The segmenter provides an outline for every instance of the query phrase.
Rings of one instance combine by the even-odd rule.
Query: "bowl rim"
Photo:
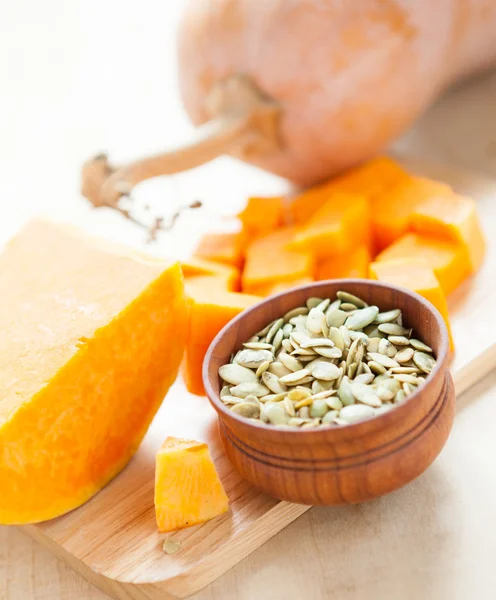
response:
[[[224,415],[255,431],[272,432],[275,438],[279,433],[299,435],[324,435],[328,436],[341,431],[352,432],[365,424],[380,423],[388,420],[392,413],[399,414],[414,402],[427,385],[433,381],[438,373],[447,366],[450,350],[448,330],[445,321],[435,306],[417,293],[397,285],[377,281],[358,278],[340,278],[315,282],[295,287],[262,299],[257,303],[243,311],[227,323],[218,333],[209,346],[202,365],[202,378],[207,397],[220,418]],[[209,374],[211,360],[219,343],[227,332],[255,312],[260,311],[261,307],[276,299],[292,294],[296,291],[308,291],[308,298],[315,295],[315,291],[326,287],[330,284],[341,286],[341,291],[346,291],[346,285],[356,284],[380,288],[385,288],[410,297],[420,304],[433,315],[438,327],[441,339],[434,369],[427,375],[425,384],[420,388],[408,396],[406,401],[394,409],[353,423],[336,427],[324,427],[304,429],[286,426],[276,427],[265,423],[260,420],[249,420],[234,413],[228,409],[220,399],[219,391],[214,390],[211,384]]]

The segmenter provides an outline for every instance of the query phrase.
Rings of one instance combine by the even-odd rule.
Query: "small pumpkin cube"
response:
[[[203,286],[199,285],[187,286],[187,290],[189,310],[189,325],[185,351],[182,364],[181,370],[186,387],[191,394],[205,395],[202,379],[202,366],[207,349],[219,331],[233,318],[247,308],[257,303],[261,298],[256,296],[225,291],[205,281]]]
[[[355,250],[351,249],[346,253],[325,259],[317,264],[316,273],[315,277],[317,281],[342,278],[367,278],[369,266],[371,259],[369,249],[367,245],[360,245]]]
[[[432,268],[445,294],[449,294],[457,288],[471,273],[471,267],[464,247],[454,242],[415,233],[409,233],[400,238],[376,257],[374,261],[379,262],[412,257],[425,260]]]
[[[299,279],[271,284],[257,288],[257,295],[265,297],[279,293],[297,287],[305,285],[312,283],[315,280],[307,276],[306,278],[301,278]]]
[[[212,277],[216,279],[217,283],[223,281],[222,288],[231,291],[239,291],[240,281],[240,271],[235,267],[195,257],[191,257],[185,261],[181,262],[181,267],[185,281],[186,286],[193,283],[200,284],[207,281],[202,278],[207,277]],[[213,283],[209,279],[209,284]]]
[[[456,242],[462,245],[466,252],[470,263],[472,272],[477,272],[480,268],[484,259],[486,244],[484,235],[477,215],[476,204],[473,199],[454,193],[430,198],[417,207],[410,218],[410,225],[412,230],[423,234],[427,234]]]
[[[288,249],[288,244],[293,240],[295,228],[285,228],[254,240],[247,248],[245,266],[242,276],[242,288],[244,292],[257,294],[260,288],[286,282],[291,282],[312,277],[314,262],[310,253]]]
[[[203,288],[208,287],[215,290],[230,291],[236,291],[230,278],[223,275],[197,275],[199,276],[185,277],[185,289],[188,296],[188,292],[194,288]]]
[[[432,267],[424,259],[408,258],[398,259],[371,263],[369,271],[370,278],[387,283],[399,286],[415,292],[422,296],[436,307],[443,318],[447,327],[450,340],[450,344],[452,351],[454,347],[449,319],[446,297]]]
[[[308,189],[294,199],[290,207],[290,212],[293,222],[298,225],[306,223],[327,201],[331,195],[338,191],[365,195],[368,199],[372,199],[377,195],[391,188],[405,178],[409,177],[405,170],[397,163],[388,157],[378,157],[347,171],[341,175],[321,185]]]
[[[395,187],[384,190],[371,199],[371,214],[373,238],[376,251],[381,251],[409,231],[410,216],[419,204],[430,198],[440,195],[448,195],[453,192],[447,184],[421,177],[415,177],[405,176]]]
[[[251,239],[267,234],[282,226],[284,222],[284,200],[280,197],[250,197],[245,207],[238,216],[242,223],[246,238]]]
[[[155,489],[155,508],[157,525],[160,532],[168,532],[203,523],[228,511],[228,498],[217,473],[208,448],[207,444],[168,436],[156,456]]]
[[[240,231],[231,233],[210,233],[203,236],[200,241],[194,252],[194,256],[200,258],[232,266],[240,269],[243,263],[243,259],[245,240],[244,233]]]
[[[370,241],[370,215],[369,204],[365,196],[352,193],[338,191],[332,194],[325,204],[309,219],[305,225],[297,230],[293,240],[288,244],[288,249],[311,253],[317,261],[342,254],[359,245],[368,245]]]

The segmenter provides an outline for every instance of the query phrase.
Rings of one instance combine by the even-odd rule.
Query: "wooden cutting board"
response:
[[[45,546],[91,582],[112,596],[124,600],[156,600],[173,597],[185,597],[197,591],[218,577],[311,507],[280,502],[257,491],[238,476],[223,453],[217,433],[216,416],[206,398],[189,395],[181,382],[177,382],[168,395],[138,452],[126,469],[108,486],[84,506],[62,517],[42,524],[22,527],[25,532]],[[452,323],[457,352],[452,368],[457,393],[463,392],[496,366],[496,182],[482,176],[438,165],[425,165],[409,160],[407,164],[417,172],[449,182],[459,191],[477,198],[481,218],[488,241],[488,257],[481,272],[455,292],[450,299]],[[171,534],[182,545],[175,555],[165,555],[161,549],[165,536],[156,531],[153,502],[154,464],[155,453],[167,434],[208,441],[218,471],[229,496],[231,509],[229,513],[202,525]]]

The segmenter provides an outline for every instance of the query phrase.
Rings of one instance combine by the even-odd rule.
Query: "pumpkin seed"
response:
[[[313,420],[303,424],[301,427],[301,429],[308,429],[317,427],[319,425],[319,421],[317,420]]]
[[[289,310],[283,317],[283,319],[286,324],[294,317],[305,315],[307,315],[309,311],[310,310],[306,307],[296,307],[296,308]]]
[[[310,371],[311,375],[316,379],[324,381],[331,381],[336,379],[340,376],[340,371],[338,367],[332,363],[324,361],[315,361],[312,365]]]
[[[219,372],[220,377],[227,383],[237,385],[241,383],[250,382],[257,382],[257,377],[255,373],[251,370],[243,366],[236,364],[227,364],[220,367]]]
[[[368,306],[368,307],[358,310],[346,320],[345,325],[349,330],[353,330],[357,331],[370,324],[371,324],[379,312],[378,306]]]
[[[386,368],[382,365],[375,361],[370,360],[368,363],[368,366],[373,373],[378,374],[382,374],[386,373]]]
[[[286,412],[284,407],[279,404],[271,403],[263,405],[263,410],[265,419],[270,423],[274,425],[283,425],[288,423],[290,417]]]
[[[320,355],[321,356],[332,359],[337,359],[341,358],[342,354],[341,350],[337,348],[325,347],[315,347],[314,349],[316,353]]]
[[[417,339],[412,338],[411,340],[410,338],[410,345],[416,350],[427,353],[431,353],[433,349],[429,347],[429,346]]]
[[[358,383],[369,384],[374,380],[374,375],[370,373],[361,373],[355,377],[354,382]],[[362,366],[366,363],[361,363]]]
[[[338,308],[336,308],[327,311],[326,316],[326,321],[329,327],[338,327],[343,326],[349,315],[344,311],[343,311]]]
[[[374,321],[374,324],[382,324],[394,321],[401,315],[401,309],[392,309],[392,310],[381,312],[377,315]]]
[[[323,299],[316,297],[311,297],[307,299],[306,303],[306,307],[310,310],[316,307],[320,304],[322,303]]]
[[[179,541],[174,540],[170,538],[166,538],[163,543],[163,550],[165,554],[171,555],[178,551],[181,545]]]
[[[310,373],[310,369],[301,369],[301,370],[293,372],[280,378],[280,382],[284,384],[292,385],[297,383],[306,378]]]
[[[230,386],[226,385],[225,385],[221,388],[220,395],[221,399],[224,396],[229,396],[230,394]]]
[[[327,413],[328,409],[328,405],[325,399],[319,399],[314,401],[310,407],[309,411],[311,418],[321,418]]]
[[[351,390],[354,397],[359,401],[368,405],[376,407],[381,405],[381,401],[380,399],[371,387],[362,383],[352,382],[351,385]]]
[[[339,398],[335,396],[326,399],[327,405],[330,408],[334,410],[339,410],[343,408],[343,404]]]
[[[272,361],[274,357],[272,353],[268,350],[262,350],[244,349],[237,355],[236,362],[240,365],[251,369],[255,368],[256,369],[262,364],[267,361]]]
[[[256,376],[259,377],[268,369],[271,363],[271,361],[269,360],[267,360],[260,365],[256,371]]]
[[[288,425],[293,427],[297,427],[305,423],[305,420],[297,417],[292,417],[294,418],[290,418],[288,422]]]
[[[276,333],[272,341],[272,344],[274,348],[274,352],[278,352],[277,351],[281,346],[284,336],[283,332],[281,327]]]
[[[310,390],[309,390],[305,388],[297,387],[290,390],[287,397],[292,401],[296,401],[297,402],[310,397],[312,395]]]
[[[435,365],[435,359],[430,355],[424,352],[419,351],[415,351],[413,358],[413,362],[424,372],[428,374],[431,372]]]
[[[313,338],[306,341],[300,345],[301,348],[305,348],[305,349],[309,348],[322,347],[326,346],[327,347],[334,347],[334,343],[332,340],[325,338]]]
[[[288,369],[292,372],[295,372],[303,369],[303,365],[299,360],[294,357],[282,352],[278,356],[278,360]]]
[[[353,379],[354,378],[358,368],[358,364],[355,362],[348,366],[347,371],[347,375],[349,379]]]
[[[390,378],[381,382],[377,387],[376,391],[379,398],[384,401],[388,401],[392,400],[400,389],[400,383],[394,379]]]
[[[386,413],[393,409],[395,407],[391,404],[382,404],[380,407],[376,408],[375,407],[375,412],[376,416],[379,415]]]
[[[334,418],[338,416],[339,412],[338,410],[331,410],[326,413],[322,419],[322,423],[328,425],[326,424],[330,424],[333,422]]]
[[[380,340],[378,347],[378,353],[390,357],[388,358],[393,358],[397,352],[397,350],[393,344],[386,338],[384,338]]]
[[[298,417],[302,418],[303,419],[308,419],[309,417],[309,410],[308,406],[304,406],[298,410]]]
[[[347,377],[343,377],[337,393],[340,400],[344,406],[350,405],[355,403],[355,399],[352,391],[350,383]]]
[[[272,350],[273,348],[274,347],[270,344],[261,342],[247,342],[243,344],[244,348],[255,350]]]
[[[379,350],[379,343],[380,345],[381,338],[375,337],[369,337],[368,339],[367,348],[368,352],[378,352]]]
[[[260,407],[253,403],[243,402],[232,406],[231,411],[240,416],[247,418],[256,418],[260,416]],[[276,406],[274,405],[263,405],[264,407],[269,406]]]
[[[282,343],[281,345],[283,350],[288,354],[290,354],[294,349],[294,347],[289,339],[283,339]]]
[[[277,376],[277,377],[281,377],[288,374],[292,372],[292,371],[285,366],[282,362],[276,361],[270,364],[267,370],[268,372],[273,374]]]
[[[335,347],[342,351],[343,351],[345,346],[344,343],[343,337],[341,331],[336,327],[331,327],[328,334],[329,338],[333,343]]]
[[[363,404],[355,404],[351,405],[345,406],[341,410],[339,414],[339,419],[347,424],[352,423],[358,422],[368,418],[373,417],[375,413],[374,409],[370,406]]]
[[[416,386],[414,386],[411,384],[406,382],[402,384],[402,388],[403,390],[407,396],[417,390]]]
[[[368,357],[373,361],[387,368],[399,367],[399,365],[396,361],[389,357],[380,353],[368,353]],[[370,367],[370,361],[369,364]]]
[[[244,401],[244,398],[229,395],[225,395],[221,397],[222,402],[227,405],[231,405],[241,403]]]
[[[231,388],[231,395],[242,398],[252,395],[257,397],[261,397],[266,395],[269,393],[269,389],[264,385],[260,383],[256,382],[246,382],[237,385]]]
[[[367,303],[358,297],[345,291],[338,291],[336,294],[337,298],[342,302],[354,304],[358,308],[364,308],[368,306]]]
[[[405,363],[411,360],[415,351],[411,348],[403,348],[403,349],[397,352],[394,357],[397,362],[401,364]]]
[[[405,401],[406,397],[406,394],[404,390],[402,389],[399,391],[398,391],[394,399],[394,403],[396,404],[400,404]]]
[[[287,413],[290,417],[294,417],[296,413],[294,405],[292,401],[287,397],[286,397],[283,402],[284,407]]]
[[[403,336],[396,336],[392,335],[388,337],[388,338],[391,343],[397,346],[409,346],[410,342],[410,341],[407,337]]]
[[[323,312],[325,312],[329,306],[330,304],[330,299],[328,298],[326,299],[325,299],[316,306],[317,309]]]
[[[398,381],[402,383],[409,383],[413,385],[417,385],[418,383],[417,377],[413,375],[407,374],[395,374],[393,377]]]
[[[322,330],[323,323],[325,319],[325,314],[318,308],[312,308],[309,313],[307,317],[307,322],[306,324],[311,333],[320,334]]]
[[[378,330],[388,335],[405,336],[409,337],[413,331],[410,329],[408,329],[395,323],[385,323],[378,326]]]
[[[282,383],[280,381],[278,377],[272,373],[267,371],[262,374],[262,381],[273,393],[278,394],[286,392],[287,390],[286,386]]]
[[[334,382],[335,381],[322,381],[316,380],[312,383],[311,390],[312,394],[316,394],[324,391],[328,391],[333,388]]]
[[[260,401],[264,403],[269,402],[279,402],[283,400],[287,394],[283,393],[278,393],[280,394],[269,394],[260,398]]]
[[[266,335],[266,343],[271,343],[271,342],[276,334],[284,324],[284,320],[282,318],[278,318],[280,319],[275,320],[273,324],[269,330]]]
[[[284,338],[288,338],[290,334],[293,330],[294,328],[292,324],[288,323],[286,323],[281,329]]]
[[[391,373],[394,374],[419,374],[423,371],[415,367],[409,367],[399,366],[401,367],[396,367],[392,369],[391,368]],[[396,356],[395,359],[396,361]]]
[[[312,397],[308,397],[298,401],[295,405],[295,409],[298,410],[304,407],[311,406],[313,402],[313,401]]]
[[[267,334],[276,321],[273,321],[268,324],[268,325],[258,332],[255,335],[261,338],[267,335]]]
[[[325,399],[337,394],[337,390],[333,389],[329,389],[331,390],[324,390],[320,392],[311,395],[313,400],[320,399]]]
[[[348,313],[353,312],[357,310],[357,308],[354,304],[348,303],[341,303],[340,310],[342,310]]]
[[[343,325],[342,324],[339,328],[339,332],[340,331],[342,335],[345,348],[349,348],[350,347],[352,342],[351,339],[348,329]]]

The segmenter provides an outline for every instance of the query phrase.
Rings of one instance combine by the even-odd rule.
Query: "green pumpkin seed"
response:
[[[310,390],[309,390],[305,388],[297,387],[290,390],[287,397],[292,401],[298,402],[305,399],[310,397],[312,395]]]
[[[342,354],[341,350],[337,348],[325,347],[315,347],[314,349],[316,353],[320,355],[321,356],[332,359],[337,359],[341,358]]]
[[[267,369],[269,373],[271,373],[279,378],[292,372],[292,371],[285,366],[282,362],[276,361],[271,363]]]
[[[278,318],[280,319],[275,320],[273,324],[269,330],[266,335],[266,343],[271,343],[276,334],[281,328],[284,324],[284,320],[282,318]]]
[[[259,377],[268,369],[272,361],[268,360],[264,362],[257,368],[256,372],[256,376]]]
[[[286,386],[281,382],[277,376],[267,371],[262,374],[262,381],[273,393],[278,394],[286,392],[287,390]]]
[[[243,417],[248,418],[256,418],[260,416],[260,407],[252,403],[242,402],[243,403],[236,404],[232,406],[231,411],[236,414]],[[268,406],[267,404],[263,407]]]
[[[419,351],[415,351],[413,358],[413,362],[424,372],[428,374],[432,371],[436,363],[435,359],[430,355],[424,352]]]
[[[432,348],[429,347],[429,346],[417,339],[412,338],[411,340],[410,338],[410,345],[416,350],[427,353],[432,353]]]
[[[322,419],[322,424],[323,424],[327,425],[332,423],[334,419],[334,418],[338,417],[339,411],[337,410],[329,410],[324,416]]]
[[[374,362],[378,363],[383,366],[387,368],[399,367],[400,365],[393,359],[387,356],[380,353],[368,353],[368,357]],[[369,364],[370,367],[370,361]]]
[[[310,310],[316,307],[323,302],[322,298],[315,297],[311,297],[307,299],[306,303],[306,307]]]
[[[315,418],[321,418],[328,412],[328,407],[327,403],[325,399],[321,399],[319,400],[315,400],[312,404],[309,409],[310,417]]]
[[[319,334],[322,333],[322,329],[323,323],[325,319],[325,315],[322,311],[317,308],[312,308],[307,316],[307,320],[306,324],[309,331],[315,334]]]
[[[324,338],[318,337],[320,338],[313,338],[306,341],[301,344],[300,347],[305,349],[309,348],[322,347],[334,347],[334,343],[331,339]]]
[[[334,410],[339,410],[343,408],[343,404],[340,399],[336,396],[333,396],[326,399],[327,405],[330,408]]]
[[[340,421],[343,421],[347,424],[355,423],[371,417],[375,416],[375,412],[372,407],[364,404],[354,404],[352,405],[344,406],[344,408],[340,410],[339,417]]]
[[[240,365],[251,369],[255,368],[256,369],[263,363],[267,361],[272,361],[274,357],[271,351],[267,350],[260,350],[247,349],[240,351],[236,358],[236,362]]]
[[[388,337],[388,338],[391,343],[397,346],[409,346],[410,342],[410,341],[407,337],[403,336],[396,336],[392,335]]]
[[[358,310],[346,320],[345,325],[349,330],[354,330],[356,331],[362,329],[368,325],[371,324],[379,312],[378,306],[368,306],[368,307]]]
[[[286,385],[294,385],[304,379],[310,375],[310,370],[306,369],[301,369],[301,370],[293,372],[280,378],[280,382]]]
[[[411,348],[404,348],[396,353],[394,357],[397,362],[401,364],[408,362],[413,358],[414,350]]]
[[[408,374],[396,374],[392,376],[398,381],[402,383],[408,383],[413,385],[417,385],[418,384],[418,380],[416,376]]]
[[[234,385],[236,385],[247,382],[257,382],[257,377],[255,373],[251,370],[247,368],[237,364],[227,364],[220,367],[219,372],[220,377],[227,383]]]
[[[272,350],[273,346],[270,344],[259,342],[247,342],[242,345],[246,348],[253,350]]]
[[[362,373],[360,374],[359,374],[355,377],[354,382],[366,384],[367,385],[371,383],[374,379],[375,378],[373,374],[367,373]],[[361,363],[362,365],[365,363]]]
[[[296,308],[289,310],[283,317],[284,322],[287,324],[294,317],[300,316],[308,314],[309,310],[307,307],[296,307]]]
[[[279,404],[269,403],[271,404],[265,404],[262,409],[264,417],[268,423],[275,425],[284,425],[288,424],[290,417],[286,412],[284,407]]]
[[[336,294],[337,298],[342,302],[354,304],[358,308],[364,308],[368,306],[366,302],[358,297],[345,291],[338,291]]]
[[[378,314],[374,321],[374,324],[382,324],[394,321],[401,315],[401,309],[394,309],[389,311],[381,312]]]
[[[260,402],[264,403],[269,402],[271,403],[283,401],[287,393],[280,393],[278,394],[269,394],[260,398]]]
[[[386,323],[384,324],[380,324],[378,327],[379,330],[389,336],[389,335],[404,336],[409,337],[413,331],[410,329],[408,329],[395,323]]]
[[[253,395],[257,397],[261,397],[266,395],[269,393],[269,389],[264,385],[260,383],[256,382],[245,382],[232,387],[231,388],[231,395],[236,397],[245,398],[250,395]]]
[[[336,327],[331,327],[328,334],[329,338],[333,343],[335,347],[342,351],[343,351],[345,346],[344,343],[343,337],[341,331]]]
[[[378,347],[378,353],[382,354],[389,357],[389,358],[393,358],[396,354],[397,350],[393,344],[392,344],[388,339],[384,338],[380,340]],[[370,354],[370,349],[369,352]]]
[[[171,555],[178,551],[180,547],[180,542],[169,538],[164,539],[163,548],[163,552],[169,555]]]
[[[407,396],[404,390],[402,388],[396,395],[394,399],[394,403],[396,404],[400,404],[405,401],[405,400]]]
[[[342,310],[348,313],[353,312],[354,312],[358,309],[357,308],[354,304],[348,303],[341,303],[340,310]]]
[[[351,339],[348,329],[343,325],[342,324],[339,328],[339,332],[340,331],[343,338],[343,340],[345,348],[349,348],[350,347],[352,342]]]
[[[310,369],[310,374],[316,379],[323,381],[330,381],[335,380],[339,377],[340,373],[340,369],[335,365],[329,362],[323,361],[315,361],[312,365]]]
[[[338,327],[343,326],[349,315],[344,311],[343,311],[338,308],[336,308],[327,311],[326,316],[326,322],[329,327]]]
[[[299,360],[294,357],[282,352],[278,356],[278,360],[288,369],[292,372],[295,372],[303,369],[303,364]]]
[[[380,375],[386,373],[386,368],[382,365],[375,361],[370,360],[368,363],[368,366],[373,373]]]

